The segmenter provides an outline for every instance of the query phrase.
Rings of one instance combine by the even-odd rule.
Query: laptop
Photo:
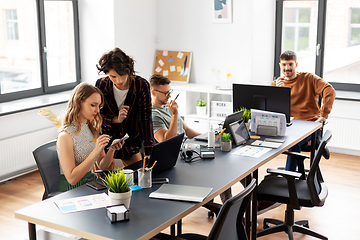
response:
[[[243,110],[238,112],[237,112],[226,116],[223,126],[223,130],[225,127],[225,133],[231,133],[229,128],[229,124],[230,124],[237,121],[241,120],[244,112]],[[195,140],[202,141],[208,141],[208,133],[204,133],[195,137],[194,138]]]
[[[175,166],[178,158],[182,143],[184,137],[184,133],[181,134],[176,136],[159,143],[155,144],[153,148],[151,153],[150,158],[148,161],[147,166],[151,167],[154,163],[156,160],[157,162],[152,171],[152,175],[153,177],[158,175]]]

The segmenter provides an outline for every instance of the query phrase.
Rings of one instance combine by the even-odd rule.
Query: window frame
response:
[[[0,102],[5,102],[27,98],[37,96],[56,93],[65,91],[73,89],[77,85],[81,82],[80,54],[79,24],[78,4],[77,0],[35,0],[35,6],[37,25],[38,32],[37,33],[39,48],[38,48],[40,71],[40,79],[41,87],[39,88],[32,89],[9,93],[1,94],[0,92]],[[48,73],[46,55],[45,17],[44,6],[44,1],[59,1],[72,2],[73,10],[74,32],[74,42],[76,78],[75,82],[59,85],[48,87]]]
[[[317,30],[318,28],[316,44],[319,48],[315,63],[315,74],[323,78],[324,64],[324,57],[325,41],[326,19],[326,14],[327,0],[313,0],[318,2],[318,21]],[[292,0],[277,0],[276,3],[275,26],[275,43],[274,66],[274,74],[273,78],[275,79],[280,76],[280,69],[278,64],[280,61],[279,57],[281,53],[282,40],[282,36],[283,8],[283,2]],[[356,92],[360,92],[360,84],[338,83],[328,82],[337,90]]]
[[[16,11],[16,17],[17,15],[17,9],[4,9],[5,25],[6,37],[6,41],[18,41],[19,39],[18,28],[16,34],[14,34],[15,32],[14,26],[16,25],[18,26],[18,20],[17,16],[16,19],[7,19],[6,14],[7,11]],[[8,30],[8,23],[11,23],[12,27],[11,29],[13,33],[11,33],[17,36],[17,39],[9,39]]]

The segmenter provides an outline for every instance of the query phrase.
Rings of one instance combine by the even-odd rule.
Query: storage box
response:
[[[109,220],[111,223],[120,221],[129,220],[129,211],[126,207],[125,205],[121,204],[119,205],[113,205],[106,208],[106,215]]]

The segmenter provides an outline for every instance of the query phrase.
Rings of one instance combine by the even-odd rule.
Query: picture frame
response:
[[[232,0],[214,0],[212,6],[212,17],[213,23],[232,23]]]
[[[192,52],[190,51],[180,51],[160,50],[156,50],[155,61],[153,73],[162,75],[169,78],[171,81],[184,82],[189,82],[190,72],[191,68]]]

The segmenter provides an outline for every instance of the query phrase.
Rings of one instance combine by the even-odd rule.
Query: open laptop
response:
[[[240,121],[242,118],[244,111],[242,110],[243,111],[236,112],[226,116],[223,126],[223,130],[225,127],[225,133],[231,133],[229,127],[230,124],[237,121]],[[208,141],[208,133],[204,133],[198,136],[194,137],[195,140],[202,141]]]
[[[157,162],[153,169],[152,170],[152,175],[153,177],[158,175],[167,170],[170,169],[175,166],[178,158],[182,143],[184,135],[184,133],[181,134],[176,136],[172,138],[166,140],[155,145],[154,146],[151,153],[150,158],[148,161],[147,166],[151,167],[154,163],[156,160]]]

